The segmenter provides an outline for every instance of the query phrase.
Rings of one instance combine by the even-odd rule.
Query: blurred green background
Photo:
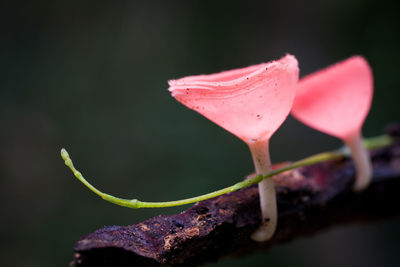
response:
[[[247,146],[232,135],[175,101],[167,90],[167,80],[193,74],[211,73],[276,59],[288,53],[294,54],[300,62],[301,76],[355,54],[365,55],[374,70],[375,90],[373,105],[364,128],[364,136],[379,135],[387,122],[400,121],[398,102],[400,98],[399,64],[400,56],[399,19],[397,1],[322,1],[314,0],[298,1],[276,0],[269,1],[5,1],[0,7],[0,209],[0,257],[2,266],[66,266],[73,256],[72,246],[79,237],[105,225],[126,225],[135,223],[156,215],[180,212],[189,207],[149,210],[130,210],[102,201],[79,183],[64,165],[59,155],[61,147],[67,148],[79,169],[99,189],[118,196],[150,201],[174,200],[201,194],[233,184],[252,171],[253,167]],[[267,253],[259,253],[240,259],[224,259],[212,266],[399,266],[400,219],[368,225],[347,226],[274,248]],[[331,137],[314,131],[289,118],[271,139],[271,155],[274,162],[297,159],[318,152],[338,147],[340,142]]]

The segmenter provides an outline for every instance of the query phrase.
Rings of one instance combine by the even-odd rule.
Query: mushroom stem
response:
[[[260,227],[252,234],[251,238],[256,241],[261,242],[268,240],[272,237],[276,229],[277,223],[277,208],[275,187],[273,179],[268,179],[261,181],[258,185],[260,200],[260,204],[262,216],[262,223]],[[249,144],[250,151],[252,155],[253,160],[255,167],[256,173],[264,175],[272,170],[270,157],[269,152],[269,140],[259,140]]]
[[[346,138],[345,142],[349,148],[354,162],[357,174],[353,188],[353,191],[360,192],[367,188],[371,181],[372,173],[372,165],[369,154],[367,150],[363,145],[361,131],[357,131],[356,133]]]

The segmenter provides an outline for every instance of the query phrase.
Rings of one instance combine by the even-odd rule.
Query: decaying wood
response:
[[[387,148],[377,150],[372,152],[374,171],[373,181],[370,187],[364,192],[357,194],[351,190],[355,172],[350,160],[331,161],[297,169],[275,177],[278,199],[279,222],[277,231],[272,240],[262,243],[257,243],[248,238],[260,223],[258,190],[255,186],[198,203],[183,213],[168,216],[160,215],[134,225],[105,227],[82,237],[75,245],[73,266],[194,266],[211,261],[215,261],[224,256],[250,253],[262,249],[266,249],[274,245],[286,242],[298,237],[317,232],[332,226],[352,222],[376,220],[400,214],[398,199],[400,189],[400,127],[390,127],[389,133],[396,138],[395,144]]]

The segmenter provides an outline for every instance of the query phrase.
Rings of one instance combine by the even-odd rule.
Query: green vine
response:
[[[89,183],[78,170],[76,170],[68,153],[65,149],[61,149],[61,155],[66,164],[70,169],[78,180],[82,182],[85,186],[105,200],[118,205],[134,209],[141,208],[158,208],[178,206],[193,203],[222,195],[227,193],[236,191],[258,183],[263,180],[273,177],[275,175],[297,168],[310,165],[321,162],[338,159],[350,156],[349,148],[344,147],[333,151],[320,153],[300,160],[292,163],[286,166],[272,171],[265,175],[258,175],[253,178],[242,181],[228,187],[206,194],[195,197],[180,200],[163,202],[146,202],[135,199],[123,199],[104,193],[100,191]],[[391,137],[387,135],[383,135],[381,136],[365,139],[364,140],[364,146],[368,149],[376,149],[390,145],[393,141]]]

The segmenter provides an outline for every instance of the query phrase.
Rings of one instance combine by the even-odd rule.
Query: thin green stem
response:
[[[222,195],[231,192],[233,192],[258,183],[263,180],[270,178],[278,174],[297,168],[314,164],[331,160],[334,160],[350,156],[348,147],[343,147],[334,151],[320,153],[300,160],[292,163],[286,166],[272,171],[264,175],[258,175],[253,178],[242,181],[228,187],[206,194],[199,196],[176,201],[160,202],[145,202],[134,199],[123,199],[101,192],[89,183],[78,170],[76,170],[68,153],[64,148],[61,151],[61,155],[66,164],[70,169],[78,180],[80,180],[85,186],[105,200],[118,205],[134,209],[141,208],[157,208],[178,206],[193,203]],[[389,135],[383,135],[381,136],[375,137],[363,140],[364,146],[368,149],[376,149],[390,145],[394,141]]]

